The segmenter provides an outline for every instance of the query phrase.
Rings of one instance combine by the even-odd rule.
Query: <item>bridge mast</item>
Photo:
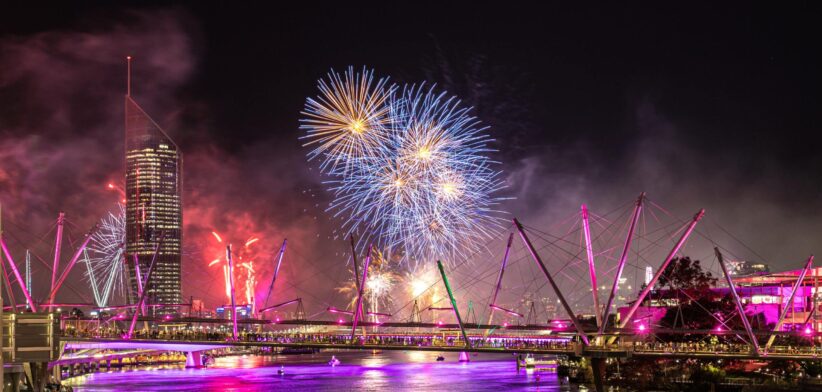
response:
[[[666,268],[682,246],[686,241],[699,221],[705,215],[705,210],[703,209],[696,213],[691,222],[688,223],[684,232],[673,248],[671,250],[651,280],[641,292],[636,300],[629,310],[624,319],[620,322],[619,327],[620,329],[624,328],[628,324],[635,313],[657,281],[664,272]],[[608,342],[613,342],[616,337],[612,337]]]
[[[356,253],[355,240],[353,234],[350,235],[350,240],[352,255],[352,261],[354,269],[355,288],[356,288],[358,292],[360,288],[359,273]]]
[[[490,325],[493,319],[494,312],[496,309],[496,301],[500,290],[503,277],[506,265],[509,258],[509,255],[512,244],[514,233],[510,233],[505,252],[503,258],[498,278],[493,297],[489,306],[490,310],[489,318],[487,324]]]
[[[582,326],[568,303],[562,293],[545,266],[537,252],[534,248],[526,234],[522,225],[515,217],[513,221],[523,241],[529,250],[534,260],[540,268],[546,277],[564,308],[566,312],[571,319],[580,337],[586,346],[589,345],[589,341]]]
[[[143,281],[140,268],[138,254],[134,252],[133,259],[135,267],[135,275],[137,283],[137,298],[139,299],[142,295],[144,289],[143,286]],[[147,315],[147,309],[143,308],[139,309],[143,315]],[[128,286],[131,287],[131,285]]]
[[[96,223],[91,229],[85,236],[85,238],[83,242],[72,257],[67,266],[57,281],[53,286],[50,293],[48,303],[53,304],[57,292],[67,278],[69,273],[83,252],[90,240],[95,231],[97,230],[98,226]]]
[[[8,262],[17,280],[18,284],[22,287],[24,295],[29,306],[33,312],[37,312],[37,309],[30,295],[23,279],[11,255],[3,238],[0,238],[0,247],[2,247],[2,250],[5,255]],[[11,296],[13,293],[9,284],[7,275],[4,267],[4,276]]]
[[[148,268],[146,279],[143,290],[137,303],[134,312],[127,335],[124,337],[127,339],[131,339],[137,320],[138,315],[145,302],[146,296],[149,290],[149,286],[154,269],[155,264],[158,258],[160,247],[163,242],[165,237],[165,233],[162,233],[156,246],[154,254]]]
[[[586,252],[592,290],[594,313],[596,318],[597,327],[602,326],[602,316],[598,298],[596,272],[595,261],[592,248],[588,209],[585,204],[582,204],[581,209],[581,216],[583,225],[583,229],[586,248]]]
[[[232,336],[234,341],[237,341],[238,336],[237,315],[235,299],[234,275],[232,255],[231,252],[231,243],[226,248],[226,257],[228,264],[228,270],[229,274],[231,309],[233,328],[232,330],[233,332]]]
[[[353,313],[353,320],[352,324],[351,341],[353,345],[354,339],[356,334],[356,330],[357,324],[362,313],[362,308],[363,296],[368,273],[369,264],[370,264],[373,243],[368,248],[367,254],[364,263],[363,268],[363,272],[361,281],[361,285],[359,286],[357,299]]]
[[[54,289],[57,277],[57,270],[58,272],[63,233],[65,216],[65,212],[60,212],[57,219],[57,224],[54,255],[50,291]]]
[[[453,308],[456,317],[460,327],[462,335],[465,341],[466,346],[469,350],[473,347],[468,337],[466,332],[461,318],[458,309],[457,303],[454,297],[449,283],[446,276],[442,262],[438,259],[437,264],[439,269]],[[460,360],[462,361],[462,357]]]
[[[779,318],[772,332],[779,332],[789,309],[793,309],[793,301],[796,294],[803,282],[806,274],[812,267],[814,257],[812,254],[808,259],[806,264],[793,287],[787,303],[783,308]],[[767,353],[776,338],[776,334],[771,334],[765,346],[765,352]]]
[[[5,265],[3,262],[3,252],[0,252],[0,267],[2,267],[3,282],[1,284],[6,291],[12,308],[12,313],[16,312],[16,303],[11,285]],[[0,245],[4,244],[3,243],[2,216],[2,206],[0,203]],[[2,317],[2,309],[3,305],[2,298],[2,294],[0,294],[0,318]],[[0,341],[2,337],[2,332],[0,330]],[[2,358],[0,358],[0,365],[2,365]],[[0,326],[2,326],[2,320],[0,319]],[[2,348],[2,342],[0,342],[0,348]]]
[[[760,352],[759,346],[757,338],[753,332],[749,320],[748,320],[732,279],[724,262],[723,256],[718,247],[714,248],[719,263],[730,289],[740,317],[749,339],[751,342],[753,353],[758,356]]]
[[[14,297],[13,291],[11,287],[11,284],[8,273],[5,266],[5,262],[2,265],[2,277],[4,282],[3,287],[9,299],[9,302],[14,313],[17,308],[16,300]],[[3,261],[2,256],[2,252],[0,252],[0,264]],[[0,238],[0,241],[2,241],[2,238]]]
[[[599,327],[598,335],[602,335],[607,324],[610,311],[617,291],[620,278],[627,260],[633,235],[641,213],[645,197],[645,192],[642,192],[638,197],[628,232],[620,258],[613,284],[608,300],[605,307],[602,311],[602,321]]]
[[[282,262],[285,251],[286,251],[287,239],[284,239],[283,243],[279,252],[278,259],[270,286],[269,287],[267,296],[266,296],[263,308],[267,307],[268,301],[272,293],[273,288],[278,275],[279,270]],[[262,313],[261,311],[258,313]]]

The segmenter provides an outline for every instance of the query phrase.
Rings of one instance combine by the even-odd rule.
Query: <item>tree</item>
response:
[[[84,317],[84,312],[78,308],[72,308],[70,312],[70,316],[73,318],[79,319]]]
[[[661,372],[667,365],[670,360],[651,358],[634,357],[625,361],[620,366],[620,373],[621,377],[619,379],[610,381],[611,385],[627,388],[629,390],[644,391],[650,389],[656,389],[661,386],[662,376]],[[609,374],[613,374],[616,370],[613,365],[609,370]]]
[[[694,297],[702,297],[710,293],[710,289],[715,286],[717,282],[717,278],[713,277],[711,272],[703,271],[699,260],[691,260],[688,256],[680,258],[674,258],[668,265],[659,279],[659,287],[667,287],[673,291],[680,290],[685,291],[690,295]]]
[[[668,310],[661,321],[663,325],[669,328],[700,329],[714,329],[721,323],[717,320],[725,321],[736,309],[731,295],[720,297],[712,289],[717,284],[717,279],[709,272],[703,270],[699,260],[693,260],[688,257],[674,258],[664,271],[659,280],[660,295],[672,300],[677,306]],[[692,339],[686,335],[670,336],[671,340],[687,341]],[[694,339],[699,339],[700,335],[694,335]]]
[[[690,379],[694,382],[695,386],[703,386],[718,383],[724,380],[727,375],[723,369],[712,363],[698,363],[692,371],[691,374]]]
[[[810,377],[819,377],[822,373],[822,364],[818,361],[801,361],[800,365],[805,374]]]

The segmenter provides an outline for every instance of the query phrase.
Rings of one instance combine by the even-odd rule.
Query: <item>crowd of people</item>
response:
[[[355,336],[352,342],[350,333],[319,332],[315,333],[295,332],[264,332],[240,331],[236,339],[240,342],[270,343],[274,345],[353,345],[383,347],[388,346],[415,347],[458,347],[465,345],[460,333],[375,333]],[[714,340],[694,342],[677,342],[639,341],[617,344],[593,344],[593,349],[604,349],[629,350],[635,352],[673,353],[746,353],[751,351],[751,347],[743,343],[730,343]],[[473,348],[506,350],[510,351],[525,350],[574,352],[581,347],[581,343],[569,339],[526,336],[486,336],[469,336]],[[200,329],[142,330],[134,330],[131,339],[206,341],[234,341],[232,331],[213,329],[206,330]],[[68,329],[63,334],[67,336],[94,338],[123,338],[127,334],[121,329],[116,330]],[[814,345],[806,346],[774,346],[768,351],[773,353],[814,355],[817,351]]]
[[[406,346],[429,347],[457,347],[465,345],[461,335],[410,333],[408,334],[377,334],[357,335],[354,343],[364,346]],[[526,349],[531,350],[562,351],[574,351],[576,343],[567,339],[531,337],[468,336],[473,347],[506,350]],[[243,342],[269,343],[278,344],[339,345],[352,345],[350,334],[330,333],[295,333],[239,331],[237,341]],[[231,331],[191,329],[157,330],[140,330],[133,331],[131,339],[204,341],[232,341],[233,337]],[[121,329],[115,330],[69,329],[65,331],[64,336],[88,338],[123,338],[127,333]]]

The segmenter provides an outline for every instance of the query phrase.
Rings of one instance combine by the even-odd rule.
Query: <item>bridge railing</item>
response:
[[[401,334],[397,333],[369,335],[364,337],[357,337],[352,341],[349,335],[337,333],[297,333],[287,334],[265,333],[242,333],[234,344],[246,342],[279,344],[330,345],[348,346],[401,347],[461,347],[465,345],[463,339],[438,333]],[[572,353],[579,350],[578,344],[566,339],[523,337],[503,337],[499,336],[485,337],[478,335],[469,337],[474,347],[483,349],[516,350],[530,350],[559,351]],[[136,331],[132,340],[181,341],[194,342],[198,341],[221,342],[231,342],[231,333],[202,332],[166,333]],[[95,333],[83,333],[75,331],[64,336],[64,338],[122,339],[122,335],[112,334],[107,336]]]

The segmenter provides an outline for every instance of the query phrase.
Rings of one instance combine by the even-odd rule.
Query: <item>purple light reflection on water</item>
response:
[[[215,364],[207,369],[185,369],[179,366],[156,367],[151,370],[119,370],[76,377],[66,381],[77,391],[89,392],[110,391],[257,391],[283,390],[320,391],[360,390],[369,391],[530,391],[560,391],[556,374],[540,372],[538,382],[535,373],[522,370],[517,374],[514,358],[508,354],[472,354],[470,363],[458,363],[458,353],[445,353],[446,362],[436,362],[437,353],[386,351],[375,354],[364,352],[324,352],[319,354],[269,357],[255,356],[239,356],[218,358]],[[333,354],[343,362],[339,366],[331,367],[327,363]],[[281,363],[285,368],[285,375],[278,375]]]

